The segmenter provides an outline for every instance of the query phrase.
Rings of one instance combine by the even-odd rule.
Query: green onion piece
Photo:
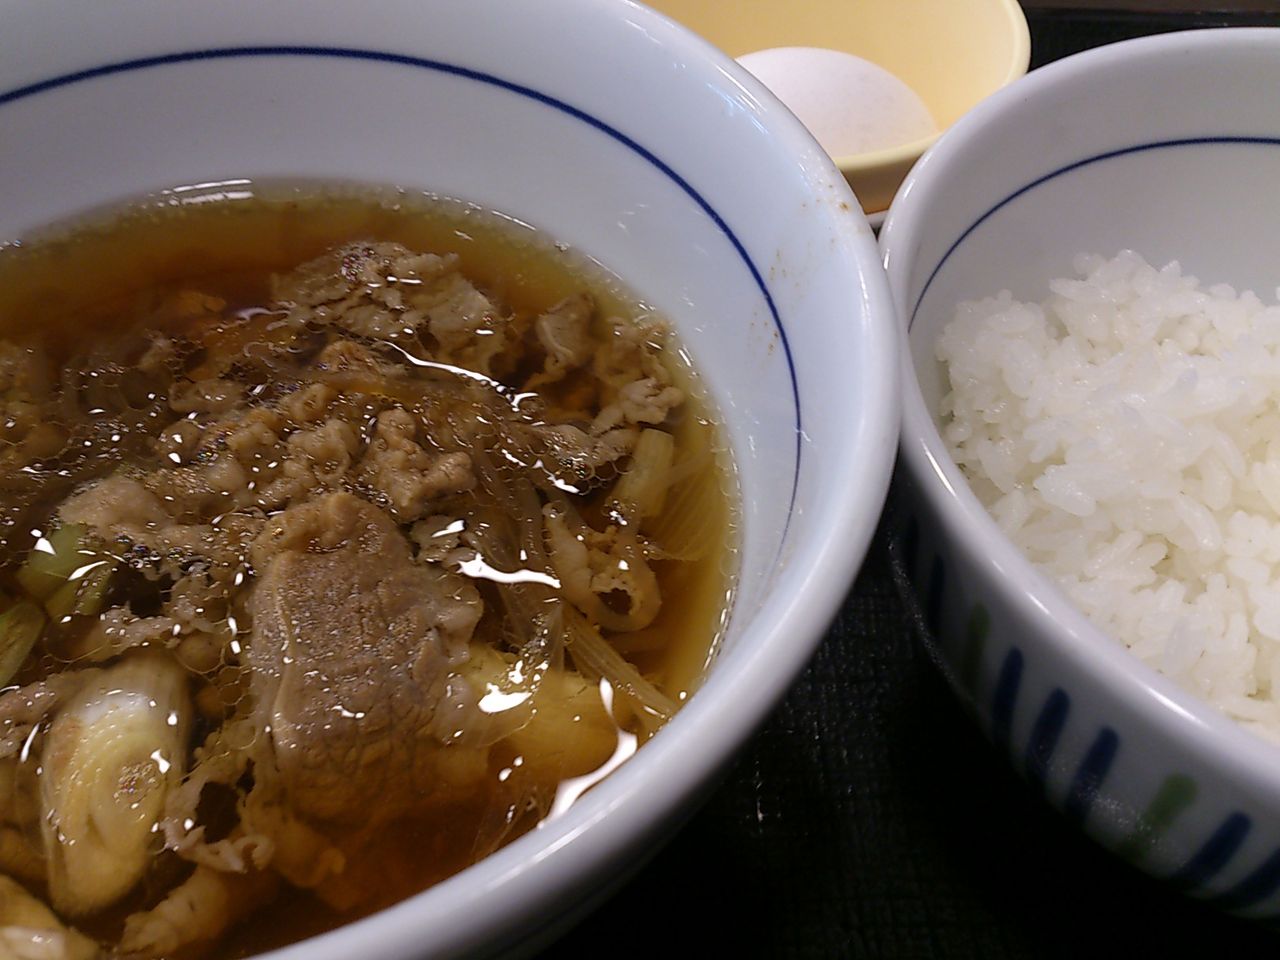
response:
[[[17,571],[16,578],[26,592],[33,597],[42,601],[47,599],[66,582],[75,571],[93,561],[95,555],[81,548],[86,528],[80,524],[67,524],[49,534],[44,548],[33,548],[23,566]]]
[[[45,616],[37,605],[29,601],[21,601],[0,616],[0,686],[8,684],[16,674],[31,651],[40,635],[45,622]]]
[[[101,612],[110,580],[116,565],[110,558],[102,557],[95,561],[81,555],[86,560],[79,577],[65,581],[45,602],[45,608],[52,622],[61,623],[72,615],[94,615]]]

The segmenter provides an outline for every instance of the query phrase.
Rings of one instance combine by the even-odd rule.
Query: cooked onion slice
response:
[[[657,429],[644,429],[640,434],[632,454],[630,466],[621,476],[613,490],[611,499],[620,513],[630,521],[638,522],[661,513],[672,478],[671,469],[674,457],[675,441],[671,434]]]
[[[168,789],[180,781],[184,769],[190,707],[185,673],[168,655],[148,652],[127,659],[99,674],[67,702],[51,724],[41,761],[40,788],[44,841],[49,870],[49,890],[54,907],[68,916],[85,916],[117,901],[139,881],[150,862],[152,841]]]
[[[654,726],[669,719],[679,709],[676,703],[641,675],[637,669],[608,644],[584,617],[571,607],[566,607],[564,611],[567,649],[582,673],[591,677],[604,677],[617,690],[635,703],[640,717],[647,727]]]
[[[81,933],[63,925],[56,915],[11,878],[0,875],[0,956],[8,960],[91,960],[100,956],[97,946]]]

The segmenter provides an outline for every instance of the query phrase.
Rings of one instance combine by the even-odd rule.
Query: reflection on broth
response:
[[[655,733],[696,685],[726,621],[736,560],[732,471],[700,389],[661,324],[606,276],[526,229],[459,203],[362,189],[256,188],[241,180],[233,190],[182,191],[0,254],[0,935],[24,958],[243,956],[307,936],[379,909],[454,873],[563,810]]]

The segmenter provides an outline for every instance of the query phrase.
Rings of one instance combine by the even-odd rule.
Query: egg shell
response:
[[[794,113],[833,158],[891,148],[933,135],[938,128],[924,102],[901,80],[883,68],[860,57],[840,51],[813,47],[779,47],[753,52],[738,58],[738,62],[761,81]]]

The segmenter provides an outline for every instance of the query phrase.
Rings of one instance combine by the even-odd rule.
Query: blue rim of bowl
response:
[[[974,231],[1000,210],[1021,196],[1051,180],[1084,167],[1118,157],[1157,150],[1193,146],[1234,144],[1280,146],[1280,138],[1259,136],[1204,136],[1172,139],[1134,145],[1105,152],[1067,164],[1039,177],[1016,190],[997,202],[966,228],[945,252],[929,275],[913,305],[908,322],[908,331],[912,328],[919,310],[934,280],[952,255]]]
[[[339,47],[288,45],[241,46],[176,52],[109,63],[55,76],[0,93],[0,107],[49,91],[103,77],[163,66],[233,58],[306,57],[362,60],[415,68],[447,74],[493,86],[546,105],[591,126],[622,144],[658,170],[684,192],[713,222],[730,243],[746,267],[764,299],[780,340],[791,386],[795,425],[794,465],[787,514],[778,548],[780,554],[787,537],[798,491],[803,435],[799,389],[791,346],[771,293],[762,275],[736,234],[697,189],[654,153],[612,125],[564,101],[535,89],[487,73],[440,61],[384,51]]]

